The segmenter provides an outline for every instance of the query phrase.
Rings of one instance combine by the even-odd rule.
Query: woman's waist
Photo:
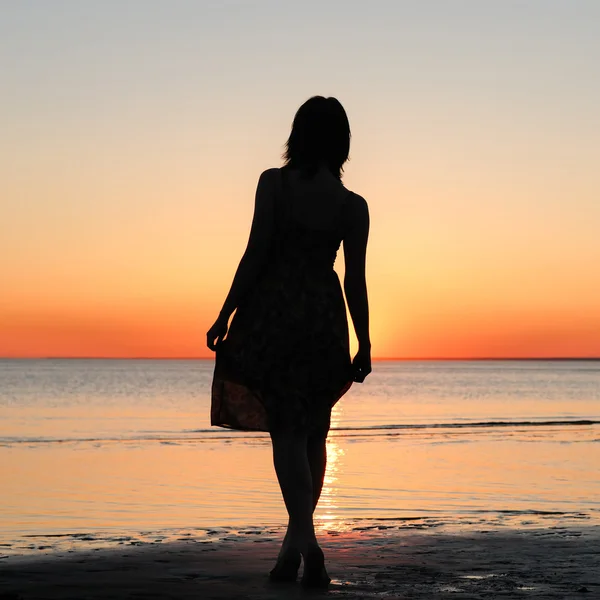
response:
[[[286,262],[284,263],[278,263],[267,266],[264,270],[261,279],[269,282],[274,285],[307,287],[339,285],[339,278],[332,264],[312,265],[308,266],[300,264]]]
[[[275,253],[267,263],[267,267],[277,271],[289,271],[300,272],[309,274],[312,272],[320,274],[326,272],[330,273],[334,271],[334,266],[337,254],[335,253],[322,254],[292,255],[281,253]]]

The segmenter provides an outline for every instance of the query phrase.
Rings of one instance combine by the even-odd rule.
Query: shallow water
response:
[[[28,535],[94,532],[154,531],[194,527],[244,527],[284,523],[285,514],[271,464],[269,440],[266,436],[209,428],[208,417],[212,361],[135,360],[0,360],[0,480],[3,486],[0,507],[0,543],[11,543]],[[600,362],[588,361],[378,362],[365,385],[355,385],[335,409],[329,444],[329,469],[317,516],[320,529],[341,530],[358,519],[421,519],[468,524],[512,520],[526,526],[546,514],[600,522]]]

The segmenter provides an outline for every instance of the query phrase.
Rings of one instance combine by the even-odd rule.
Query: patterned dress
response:
[[[332,229],[318,230],[301,225],[292,218],[286,168],[280,170],[282,186],[275,204],[275,227],[270,255],[257,282],[237,308],[227,335],[217,348],[212,390],[211,424],[241,430],[266,431],[290,430],[313,434],[328,432],[332,407],[351,386],[352,376],[346,308],[339,279],[333,267],[343,234],[341,211]]]

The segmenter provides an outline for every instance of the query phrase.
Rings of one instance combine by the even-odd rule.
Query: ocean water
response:
[[[0,360],[0,544],[17,545],[36,535],[80,535],[84,532],[160,531],[179,528],[250,527],[285,523],[286,516],[273,471],[268,436],[209,427],[210,384],[214,362],[208,360]],[[507,521],[524,526],[547,516],[600,522],[600,361],[381,361],[363,386],[356,384],[335,408],[328,446],[329,462],[323,495],[316,516],[320,529],[339,530],[356,521],[452,522],[460,526]]]

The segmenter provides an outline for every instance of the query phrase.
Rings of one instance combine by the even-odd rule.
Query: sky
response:
[[[600,356],[600,35],[600,4],[595,0],[447,0],[340,2],[130,0],[83,2],[76,0],[8,0],[2,4],[0,32],[0,356],[208,357],[204,336],[219,311],[247,241],[257,180],[262,170],[279,165],[295,111],[310,95],[336,96],[348,111],[352,132],[351,158],[343,179],[346,186],[365,197],[372,213],[367,272],[371,310],[373,356],[390,358],[581,357]]]

